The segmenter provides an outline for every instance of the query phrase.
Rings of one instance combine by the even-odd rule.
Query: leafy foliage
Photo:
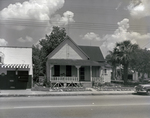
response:
[[[35,46],[32,46],[32,53],[33,51],[32,56],[33,66],[34,64],[33,69],[33,80],[36,81],[37,81],[37,79],[39,76],[42,70],[41,64],[41,60],[40,57],[41,59],[40,53],[41,55],[41,52],[39,48]]]
[[[40,76],[38,75],[45,75],[46,73],[46,63],[47,57],[61,42],[68,38],[69,38],[66,33],[66,32],[65,28],[55,27],[53,27],[53,29],[50,35],[46,35],[44,39],[40,40],[39,43],[41,46],[41,48],[37,47],[39,46],[34,46],[32,47],[33,51],[33,62],[34,66],[33,68],[34,80],[38,80],[36,79]]]
[[[138,49],[136,53],[135,52],[134,57],[136,61],[131,61],[131,64],[130,65],[132,69],[136,71],[144,74],[145,73],[150,73],[150,51],[146,49]]]
[[[132,60],[134,62],[135,60],[134,55],[137,49],[139,48],[138,45],[134,44],[130,44],[132,43],[129,41],[124,41],[120,43],[116,43],[116,45],[113,51],[114,52],[110,52],[110,57],[111,57],[110,59],[112,63],[112,66],[116,66],[116,64],[121,64],[123,65],[124,75],[123,73],[124,77],[124,81],[125,85],[127,83],[128,71],[129,65]]]

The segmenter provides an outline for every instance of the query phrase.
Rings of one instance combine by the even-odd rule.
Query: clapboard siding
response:
[[[78,48],[80,47],[78,47],[73,43],[69,40],[66,40],[58,46],[48,57],[50,59],[88,59],[88,57]]]

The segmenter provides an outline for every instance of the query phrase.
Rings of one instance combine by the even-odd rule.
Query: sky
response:
[[[99,46],[103,53],[104,57],[109,53],[107,52],[112,50],[117,42],[121,42],[125,40],[130,40],[134,44],[138,44],[141,48],[145,48],[149,49],[150,47],[150,0],[0,0],[0,46],[7,46],[30,47],[38,43],[39,40],[44,38],[46,34],[50,34],[53,26],[65,27],[67,33],[77,45],[95,46]]]

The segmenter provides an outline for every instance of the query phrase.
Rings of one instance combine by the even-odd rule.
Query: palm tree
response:
[[[124,84],[127,84],[128,72],[128,70],[130,62],[133,58],[133,53],[138,49],[138,45],[137,44],[133,44],[129,41],[124,41],[120,43],[116,43],[116,46],[114,50],[115,50],[116,59],[120,61],[119,62],[123,65],[124,71],[123,70],[124,75],[124,79],[123,77],[124,81]]]

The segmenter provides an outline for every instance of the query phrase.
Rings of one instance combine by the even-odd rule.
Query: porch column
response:
[[[101,67],[99,67],[99,77],[101,77]]]
[[[91,83],[92,81],[92,66],[90,66],[90,73]]]
[[[133,80],[138,80],[138,72],[134,72],[133,75]]]
[[[76,66],[77,70],[77,74],[78,80],[79,82],[79,70],[81,66]]]
[[[51,82],[52,72],[52,67],[55,65],[50,65],[50,80]]]

